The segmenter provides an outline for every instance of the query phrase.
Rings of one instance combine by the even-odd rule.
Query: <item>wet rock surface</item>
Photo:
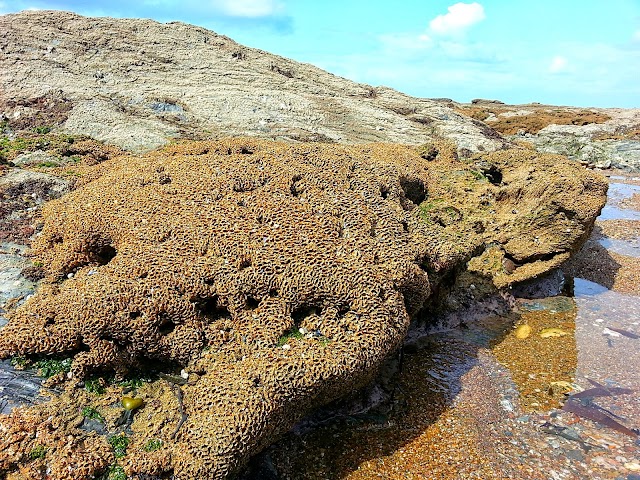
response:
[[[29,240],[41,227],[39,215],[42,205],[47,201],[61,196],[69,190],[69,181],[52,175],[15,168],[5,170],[0,177],[0,236],[3,240],[0,244],[0,329],[6,325],[8,312],[12,311],[23,303],[33,294],[42,275],[27,256]],[[17,406],[30,405],[47,399],[39,395],[43,379],[33,370],[18,369],[8,360],[1,360],[0,365],[0,409],[4,415],[10,412]]]
[[[0,414],[9,414],[15,407],[22,406],[29,406],[47,399],[40,396],[42,380],[34,371],[26,371],[16,370],[9,360],[2,360],[0,363]]]

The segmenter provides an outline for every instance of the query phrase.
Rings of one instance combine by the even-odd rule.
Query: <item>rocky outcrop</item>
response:
[[[493,132],[437,102],[410,97],[388,88],[359,84],[333,75],[307,64],[302,64],[255,49],[245,47],[228,38],[205,29],[177,22],[163,24],[148,20],[130,20],[84,17],[70,13],[49,11],[28,11],[0,17],[0,110],[9,126],[26,127],[61,125],[69,133],[87,135],[132,151],[152,150],[178,137],[207,138],[234,135],[248,135],[293,141],[316,141],[350,143],[379,141],[419,145],[438,136],[454,139],[461,150],[490,151],[501,147],[505,142]]]
[[[363,386],[404,339],[410,320],[431,306],[432,297],[459,271],[468,270],[476,284],[503,288],[558,267],[589,233],[606,197],[606,182],[597,175],[557,157],[522,149],[503,150],[474,157],[472,162],[458,160],[453,143],[433,144],[421,149],[385,144],[351,146],[311,144],[293,145],[247,139],[178,144],[144,156],[124,156],[87,170],[73,192],[44,206],[44,228],[33,247],[48,276],[38,293],[17,309],[0,333],[0,357],[58,355],[73,357],[65,394],[49,403],[0,418],[0,469],[8,473],[18,468],[47,469],[60,479],[101,473],[114,459],[105,439],[78,427],[78,412],[89,404],[99,408],[112,438],[126,434],[130,453],[121,462],[129,475],[174,475],[178,479],[225,478],[310,411]],[[96,400],[73,385],[93,373],[136,371],[148,363],[183,367],[182,387],[161,378],[145,385],[138,392],[143,404],[128,430],[116,421],[122,416],[116,388]],[[46,449],[36,463],[29,455],[35,448]],[[145,448],[154,438],[162,447],[155,452]]]
[[[640,171],[640,109],[556,107],[537,104],[521,105],[501,105],[485,103],[478,103],[470,105],[455,105],[457,110],[485,123],[515,142],[528,142],[540,151],[544,152],[560,154],[589,166],[603,169],[616,168],[628,171]]]
[[[550,125],[533,136],[524,135],[525,140],[529,141],[540,151],[562,154],[591,166],[604,169],[615,168],[632,172],[640,172],[640,110],[631,111],[606,110],[613,118],[603,124],[593,124],[585,126],[570,126]]]

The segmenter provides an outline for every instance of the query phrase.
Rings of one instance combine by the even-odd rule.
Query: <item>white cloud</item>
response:
[[[282,9],[282,5],[277,0],[214,0],[214,4],[226,14],[231,16],[244,17],[262,17],[272,15],[276,13]]]
[[[636,41],[640,42],[640,30],[636,30],[632,36],[632,38],[635,42]],[[1,4],[0,6],[1,8]]]
[[[553,58],[549,64],[548,71],[552,73],[558,73],[565,70],[568,64],[568,60],[564,57],[558,55]]]
[[[448,13],[436,17],[430,22],[429,26],[432,32],[442,35],[447,35],[460,33],[470,26],[479,22],[486,18],[483,6],[476,2],[467,4],[460,2],[448,7]]]

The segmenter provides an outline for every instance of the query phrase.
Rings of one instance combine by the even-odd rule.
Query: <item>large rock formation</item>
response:
[[[76,190],[44,206],[45,225],[33,248],[48,277],[37,294],[16,310],[0,333],[0,356],[66,355],[74,358],[69,376],[77,382],[93,372],[135,372],[148,361],[185,368],[189,382],[180,388],[158,379],[138,391],[146,406],[137,413],[129,432],[130,449],[122,462],[129,474],[173,474],[179,479],[222,478],[237,470],[247,458],[269,444],[309,411],[342,396],[368,381],[383,361],[402,342],[411,318],[429,306],[430,297],[453,272],[468,269],[482,282],[504,287],[558,267],[587,236],[605,199],[606,183],[600,177],[562,159],[523,149],[504,150],[475,157],[472,162],[458,160],[453,144],[440,144],[421,149],[383,144],[356,146],[304,144],[298,146],[248,139],[175,145],[144,156],[125,156],[86,170]],[[114,459],[105,439],[80,429],[79,411],[88,404],[98,404],[112,434],[118,431],[116,390],[97,402],[69,384],[70,391],[51,403],[0,417],[0,468],[6,472],[48,470],[58,479],[103,472]],[[145,447],[156,438],[163,448],[149,453]],[[47,449],[35,460],[30,451]]]
[[[62,124],[67,132],[84,134],[129,150],[142,151],[158,147],[177,137],[217,137],[233,135],[249,135],[277,139],[356,143],[378,141],[412,144],[424,143],[435,135],[456,139],[459,148],[473,151],[498,149],[504,142],[495,132],[434,101],[413,98],[388,88],[363,85],[330,74],[310,65],[299,63],[242,45],[206,29],[177,22],[163,24],[148,20],[128,20],[105,18],[88,18],[70,13],[49,11],[26,12],[0,16],[0,108],[10,126]]]

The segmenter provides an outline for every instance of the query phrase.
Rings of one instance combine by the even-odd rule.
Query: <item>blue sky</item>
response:
[[[483,98],[499,99],[509,103],[539,102],[562,105],[640,107],[640,0],[483,0],[462,2],[434,0],[379,1],[371,0],[132,0],[89,1],[79,0],[0,0],[0,12],[5,13],[31,8],[71,10],[86,15],[152,18],[161,21],[179,20],[209,28],[244,44],[315,65],[342,76],[376,86],[385,85],[418,97],[447,97],[459,101]]]

